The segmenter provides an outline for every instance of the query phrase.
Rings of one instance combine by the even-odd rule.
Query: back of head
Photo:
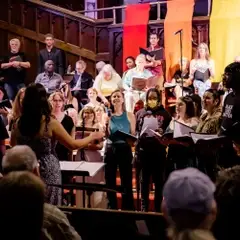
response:
[[[36,240],[41,238],[41,231],[43,220],[44,192],[44,185],[40,178],[29,172],[12,172],[2,178],[0,182],[0,206],[1,218],[0,222],[1,228],[1,238],[11,240],[19,239],[30,240]]]
[[[216,209],[214,197],[215,186],[208,176],[204,174],[198,170],[193,168],[188,168],[172,172],[164,186],[163,193],[164,200],[162,205],[163,211],[169,222],[171,226],[170,231],[175,234],[172,236],[179,236],[188,229],[190,230],[203,229],[209,229],[215,216],[215,211]],[[177,237],[176,239],[182,239]]]
[[[215,197],[218,207],[218,211],[216,221],[213,230],[216,238],[220,240],[225,239],[231,239],[233,237],[237,239],[240,235],[239,232],[238,221],[235,220],[238,219],[240,212],[240,204],[239,206],[240,198],[240,165],[231,168],[220,171],[217,178],[216,183],[216,188]]]
[[[47,98],[47,94],[45,89],[42,85],[38,83],[37,84],[33,83],[35,84],[30,84],[26,89],[24,98],[22,104],[22,114],[19,120],[18,126],[19,126],[20,133],[25,136],[33,137],[37,135],[39,132],[41,124],[42,118],[45,117],[46,124],[50,121],[51,109],[50,105]]]
[[[10,172],[17,171],[22,171],[37,172],[34,170],[38,169],[38,163],[36,155],[30,147],[23,145],[18,145],[8,150],[3,158],[2,163],[3,174],[6,174]]]

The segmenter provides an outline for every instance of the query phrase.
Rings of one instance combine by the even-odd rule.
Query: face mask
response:
[[[147,105],[151,108],[153,109],[154,108],[158,105],[158,101],[156,100],[148,100]]]

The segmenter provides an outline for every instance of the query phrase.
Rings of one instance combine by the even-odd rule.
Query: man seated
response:
[[[126,110],[133,113],[135,104],[140,98],[143,101],[145,101],[146,92],[148,88],[146,86],[143,90],[138,90],[134,89],[133,83],[133,79],[135,78],[139,78],[148,79],[153,76],[151,72],[145,68],[146,63],[146,59],[144,55],[142,54],[141,54],[137,56],[135,63],[136,63],[136,67],[129,70],[126,74],[123,80],[123,87],[125,90],[124,94],[125,98]]]
[[[82,99],[87,99],[87,90],[93,86],[93,77],[85,71],[87,66],[85,62],[82,60],[80,60],[76,62],[76,65],[74,75],[71,81],[70,82],[70,87],[74,97],[78,98],[78,102],[82,102]]]
[[[49,95],[57,90],[59,90],[61,85],[63,82],[62,76],[54,71],[54,62],[51,60],[47,60],[49,61],[46,61],[44,66],[45,68],[45,72],[38,74],[35,80],[35,83],[39,83],[43,85],[45,87],[46,91]]]
[[[44,238],[49,240],[56,239],[64,239],[77,240],[81,240],[81,238],[75,230],[70,224],[67,218],[63,212],[56,207],[52,205],[45,203],[44,206],[44,215],[42,231]],[[14,171],[27,171],[31,172],[40,178],[39,168],[39,164],[37,158],[35,154],[30,147],[22,145],[23,146],[16,146],[6,152],[6,154],[3,158],[2,165],[4,175]]]

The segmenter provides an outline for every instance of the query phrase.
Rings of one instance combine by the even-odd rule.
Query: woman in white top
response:
[[[206,43],[200,43],[198,47],[197,54],[197,55],[190,63],[190,78],[193,79],[193,85],[200,97],[203,97],[205,91],[211,88],[211,77],[214,77],[215,73],[215,66],[214,62],[210,57],[209,51],[208,47]]]
[[[114,91],[121,88],[121,78],[113,68],[110,64],[106,64],[102,69],[98,75],[96,77],[93,86],[98,92],[98,96],[100,97],[104,104],[108,104],[108,99],[107,99],[111,94]]]

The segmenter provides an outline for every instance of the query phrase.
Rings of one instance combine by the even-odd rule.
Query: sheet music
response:
[[[181,123],[177,121],[174,121],[174,127],[173,138],[186,137],[191,137],[190,133],[191,133],[195,131],[190,127],[188,127],[188,126]]]
[[[160,137],[164,136],[159,133],[151,129],[150,130],[153,134],[158,136]]]
[[[148,133],[146,134],[151,137],[152,136],[154,136],[154,133],[151,131],[149,130],[154,130],[154,131],[158,129],[158,122],[157,118],[153,117],[155,116],[151,116],[149,117],[145,117],[144,120],[142,128],[144,131],[144,133]],[[142,136],[143,131],[142,130],[141,134]]]
[[[207,134],[193,133],[192,131],[191,136],[192,138],[194,143],[197,143],[198,140],[211,140],[216,139],[223,138],[223,136],[219,136],[216,134]]]
[[[75,170],[80,171],[88,172],[90,177],[92,177],[96,175],[100,169],[104,167],[105,163],[97,162],[87,162],[83,161],[81,165],[79,165],[79,167]]]
[[[74,171],[84,162],[80,161],[75,161],[77,162],[73,161],[75,162],[71,161],[60,161],[60,169],[63,171]]]

